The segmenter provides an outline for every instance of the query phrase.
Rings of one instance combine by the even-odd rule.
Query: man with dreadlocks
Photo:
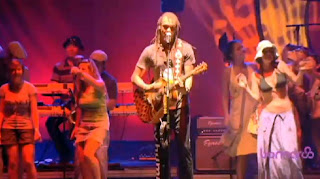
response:
[[[180,27],[180,23],[176,15],[170,12],[166,12],[158,19],[156,34],[151,45],[147,46],[143,51],[137,63],[131,78],[133,83],[144,90],[158,90],[163,91],[163,88],[155,83],[148,84],[144,82],[142,78],[147,70],[152,70],[153,72],[154,80],[158,80],[161,76],[163,79],[178,80],[179,82],[179,86],[175,88],[178,92],[177,99],[169,99],[169,105],[170,127],[175,134],[175,140],[177,140],[179,164],[178,165],[178,172],[179,178],[188,179],[193,178],[193,167],[192,156],[190,150],[190,127],[189,104],[189,99],[188,94],[192,86],[192,77],[190,77],[184,81],[179,80],[179,76],[191,71],[195,62],[194,52],[192,46],[186,42],[178,38]],[[155,125],[155,133],[154,131],[156,146],[157,178],[166,179],[170,178],[169,149],[168,145],[166,145],[168,141],[164,142],[169,134],[167,128],[167,117],[165,114],[160,123]],[[169,60],[169,64],[167,64],[167,57]],[[169,70],[167,69],[167,65],[169,65]]]

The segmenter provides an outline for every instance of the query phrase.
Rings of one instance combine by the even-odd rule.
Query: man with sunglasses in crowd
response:
[[[106,63],[108,59],[107,55],[104,51],[100,50],[96,50],[90,55],[90,59],[92,59],[95,63],[98,69],[99,73],[101,77],[104,82],[107,89],[107,97],[108,95],[107,104],[107,108],[108,112],[109,112],[115,108],[117,103],[118,91],[117,81],[111,74],[106,71]],[[101,173],[102,179],[107,179],[108,165],[108,150],[110,142],[110,131],[107,131],[107,136],[104,142],[101,147],[97,150],[96,154],[100,164]]]

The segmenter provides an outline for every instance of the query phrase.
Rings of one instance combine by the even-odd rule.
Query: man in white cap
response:
[[[106,71],[106,62],[108,58],[107,54],[104,51],[100,50],[96,50],[90,55],[90,59],[92,59],[95,63],[104,82],[107,89],[108,97],[107,103],[107,107],[108,111],[109,111],[115,108],[117,101],[118,92],[117,81],[115,78]],[[108,165],[108,149],[110,140],[109,131],[103,145],[98,149],[97,153],[97,157],[99,161],[101,168],[100,166],[101,171],[101,175],[103,179],[107,179]]]
[[[106,62],[108,58],[107,54],[104,51],[100,50],[96,50],[90,55],[90,59],[92,59],[95,63],[98,69],[102,79],[104,80],[107,90],[109,99],[108,100],[108,105],[107,103],[108,110],[112,110],[116,106],[116,102],[118,94],[117,81],[111,74],[106,71]]]

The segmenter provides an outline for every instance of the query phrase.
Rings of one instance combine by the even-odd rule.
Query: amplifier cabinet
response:
[[[231,168],[231,158],[225,153],[224,148],[221,142],[220,141],[220,137],[222,136],[198,136],[195,140],[195,169],[199,171],[218,170],[230,170]]]
[[[222,117],[201,117],[197,118],[197,135],[206,135],[204,136],[213,135],[220,135],[224,132],[225,128],[224,123],[224,118]]]

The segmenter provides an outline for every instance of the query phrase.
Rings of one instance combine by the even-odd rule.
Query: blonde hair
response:
[[[99,79],[101,78],[99,72],[99,71],[95,63],[92,59],[86,59],[82,60],[79,64],[80,65],[82,63],[89,63],[89,74],[93,77],[98,80]]]
[[[98,70],[97,66],[96,66],[94,61],[90,59],[84,59],[79,63],[79,67],[81,63],[88,63],[89,65],[88,70],[89,68],[89,73],[93,78],[97,80],[101,80],[101,77]],[[84,91],[87,89],[88,85],[77,76],[75,82],[75,96],[79,99]]]

